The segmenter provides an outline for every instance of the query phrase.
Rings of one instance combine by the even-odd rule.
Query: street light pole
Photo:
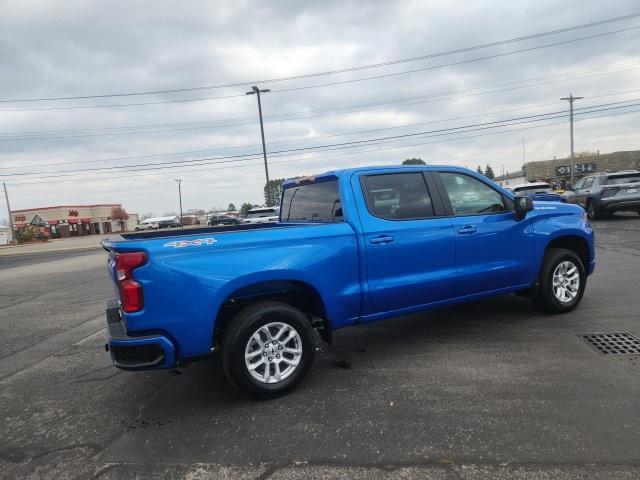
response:
[[[574,144],[573,121],[573,104],[575,100],[583,99],[585,97],[574,97],[571,93],[568,97],[564,97],[559,99],[568,101],[570,106],[570,137],[571,153],[570,176],[570,182],[573,187],[574,181]]]
[[[9,218],[10,228],[10,235],[11,241],[14,245],[17,244],[15,236],[13,217],[12,216],[11,211],[8,194],[7,192],[6,183],[3,182],[3,185],[5,197],[7,208]]]
[[[183,228],[183,212],[182,207],[181,188],[181,184],[182,180],[180,179],[173,179],[177,182],[178,186],[179,194],[180,215],[180,220],[181,228]]]
[[[262,112],[261,105],[261,99],[260,94],[270,92],[270,89],[260,89],[256,86],[252,86],[252,91],[246,92],[246,95],[257,95],[258,106],[260,123],[263,153],[265,172],[266,179],[267,185],[269,182],[269,178],[267,158],[265,140],[263,122]]]

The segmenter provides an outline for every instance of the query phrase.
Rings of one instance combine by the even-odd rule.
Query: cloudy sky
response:
[[[586,97],[574,106],[587,109],[576,116],[576,151],[608,151],[640,149],[640,16],[479,48],[468,48],[640,13],[637,0],[598,2],[542,0],[530,1],[331,1],[323,2],[279,1],[49,1],[0,1],[0,180],[7,182],[13,209],[51,205],[120,202],[131,212],[162,214],[178,210],[176,178],[182,178],[184,209],[261,203],[264,180],[256,97],[243,95],[256,82],[273,91],[262,96],[271,179],[360,165],[400,164],[404,158],[420,157],[429,163],[475,166],[490,164],[497,173],[519,169],[525,155],[527,162],[569,155],[568,118],[557,115],[568,107],[558,99],[571,93]],[[376,67],[279,81],[273,79],[380,64]],[[0,218],[6,218],[4,198],[0,202]],[[107,95],[161,91],[143,95]]]

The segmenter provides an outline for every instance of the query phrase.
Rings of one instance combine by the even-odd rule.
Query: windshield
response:
[[[323,182],[292,187],[285,189],[283,196],[281,221],[326,222],[332,222],[343,221],[343,216],[339,193],[337,180]]]

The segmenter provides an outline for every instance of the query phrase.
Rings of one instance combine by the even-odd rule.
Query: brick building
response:
[[[574,162],[574,177],[576,180],[588,174],[603,172],[612,172],[622,170],[640,170],[640,150],[624,151],[603,154],[597,153],[593,155],[575,157]],[[541,180],[548,181],[569,180],[571,171],[570,164],[570,158],[548,160],[532,162],[527,162],[523,167],[527,181],[534,181]]]
[[[11,211],[15,228],[18,232],[30,225],[40,228],[42,232],[51,238],[63,238],[108,233],[122,230],[119,222],[110,218],[111,212],[114,207],[121,207],[121,204],[97,204],[95,205],[68,205],[16,210]],[[133,230],[139,224],[138,215],[129,213],[129,219],[125,222],[124,230]]]

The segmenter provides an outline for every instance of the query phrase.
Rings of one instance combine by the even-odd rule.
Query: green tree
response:
[[[486,168],[484,174],[486,177],[492,180],[495,179],[495,175],[493,170],[491,166],[488,164],[487,163]]]
[[[402,165],[425,165],[425,163],[422,159],[418,158],[411,158],[404,160],[402,163]]]
[[[236,211],[236,208],[234,204],[233,203],[229,203],[227,207],[227,211]]]
[[[478,165],[476,171],[478,173],[481,175],[484,175],[484,173],[480,165]]]
[[[282,191],[282,184],[285,179],[272,179],[265,185],[264,190],[265,206],[270,207],[276,206],[279,204],[280,198]]]
[[[253,205],[250,203],[244,203],[241,205],[240,212],[241,216],[244,217],[246,216],[249,211],[253,208]]]

